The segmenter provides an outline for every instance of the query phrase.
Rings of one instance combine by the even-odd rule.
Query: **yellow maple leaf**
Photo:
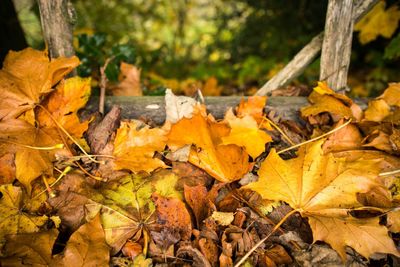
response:
[[[78,138],[82,137],[82,134],[87,130],[89,122],[87,121],[81,123],[77,114],[78,110],[85,106],[90,96],[91,91],[90,84],[90,78],[85,78],[76,77],[65,80],[59,84],[54,92],[48,97],[43,105],[47,112],[40,108],[37,116],[39,124],[41,128],[54,129],[58,128],[58,127],[53,120],[54,119],[70,134],[74,137]],[[49,113],[51,114],[52,118],[50,117]]]
[[[301,108],[301,113],[303,117],[313,116],[324,112],[328,112],[343,118],[350,118],[359,117],[354,114],[353,115],[352,106],[355,105],[351,99],[344,95],[337,93],[331,89],[327,86],[326,82],[318,82],[318,86],[315,87],[313,91],[308,98],[312,105],[305,107]]]
[[[15,234],[22,233],[29,233],[38,232],[43,225],[48,221],[47,215],[37,216],[26,213],[22,211],[23,202],[23,198],[24,198],[22,189],[9,184],[0,186],[0,191],[2,195],[0,202],[0,243],[5,235]]]
[[[28,110],[31,114],[28,116],[30,124],[34,124],[33,107],[40,102],[42,96],[50,92],[53,86],[59,82],[63,77],[79,65],[79,60],[77,57],[65,58],[62,57],[50,60],[46,51],[39,51],[31,48],[26,49],[18,52],[10,51],[3,63],[3,68],[0,72],[0,119],[16,118]]]
[[[272,141],[272,138],[264,131],[259,129],[256,120],[252,116],[248,115],[241,118],[236,117],[230,108],[225,117],[225,121],[227,121],[231,129],[231,130],[228,136],[222,137],[222,144],[226,145],[233,144],[247,148],[246,150],[251,157],[256,158],[263,152],[265,151],[265,144]]]
[[[117,131],[114,143],[114,150],[113,154],[116,158],[114,162],[116,170],[124,169],[128,169],[136,173],[141,171],[150,172],[158,168],[167,166],[161,160],[153,157],[156,151],[163,151],[165,147],[167,139],[165,131],[159,128],[150,129],[149,125],[146,125],[139,129],[140,126],[138,121],[131,121],[129,122],[122,122],[120,127]]]
[[[379,1],[359,22],[355,24],[354,29],[356,31],[360,31],[359,37],[360,43],[365,44],[375,40],[378,36],[382,36],[386,38],[390,38],[396,30],[398,26],[400,18],[400,12],[397,5],[393,5],[389,8],[385,9],[386,4],[385,1]]]
[[[242,148],[235,145],[223,145],[221,139],[229,134],[229,126],[225,123],[218,123],[212,117],[205,115],[205,108],[199,109],[198,107],[194,110],[192,118],[183,118],[175,124],[171,124],[171,129],[168,135],[168,146],[174,150],[182,147],[186,145],[193,145],[189,155],[189,162],[201,168],[218,180],[222,182],[229,182],[240,179],[249,170],[248,155]]]
[[[374,253],[389,253],[399,256],[400,254],[397,250],[392,239],[388,235],[388,231],[386,227],[379,224],[379,218],[361,219],[352,218],[349,214],[349,210],[362,206],[357,200],[357,193],[364,193],[375,187],[381,188],[383,192],[388,193],[387,189],[376,180],[379,170],[379,160],[357,160],[350,162],[340,158],[336,158],[331,154],[324,155],[322,148],[323,140],[301,147],[297,157],[286,161],[281,159],[273,149],[261,166],[259,173],[259,180],[244,187],[259,193],[263,198],[278,201],[284,201],[308,219],[313,233],[314,241],[320,240],[328,243],[338,252],[342,259],[346,259],[345,247],[350,246],[367,258]]]
[[[57,143],[53,138],[43,131],[34,127],[29,123],[24,120],[18,119],[8,119],[10,120],[0,121],[0,149],[5,152],[15,153],[16,178],[24,185],[30,194],[31,188],[31,182],[42,174],[46,174],[51,175],[53,167],[52,162],[55,158],[55,154],[58,150],[60,148]],[[47,148],[45,149],[37,149],[39,148]]]

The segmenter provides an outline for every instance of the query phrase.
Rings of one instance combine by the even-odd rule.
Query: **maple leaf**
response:
[[[400,18],[400,12],[398,9],[397,5],[393,5],[389,8],[385,10],[386,2],[384,1],[379,1],[359,22],[355,24],[354,29],[356,31],[360,31],[359,37],[360,43],[364,44],[368,43],[374,40],[380,35],[386,38],[390,38],[395,31],[398,25]]]
[[[351,99],[344,95],[336,93],[331,89],[327,86],[326,82],[318,82],[318,86],[314,88],[314,91],[310,95],[308,99],[313,105],[301,108],[301,113],[303,117],[317,115],[324,112],[328,112],[337,116],[341,118],[351,118],[360,119],[358,112],[359,108]]]
[[[37,233],[25,234],[11,235],[7,237],[7,241],[2,252],[4,257],[0,259],[1,266],[50,266],[53,262],[52,251],[53,247],[58,235],[58,230],[52,229],[44,232]]]
[[[62,256],[55,260],[54,266],[60,265],[63,266],[108,266],[110,255],[109,250],[110,250],[105,241],[105,235],[100,220],[100,216],[96,215],[92,220],[81,226],[78,230],[73,233],[68,241]]]
[[[22,211],[23,201],[24,196],[21,188],[10,185],[0,185],[0,191],[2,196],[0,200],[0,242],[7,235],[13,234],[26,233],[31,233],[38,232],[42,226],[46,224],[49,218],[45,215],[39,216],[32,214],[26,213]]]
[[[248,170],[250,166],[247,153],[241,148],[235,145],[222,145],[221,138],[229,134],[229,127],[224,123],[218,123],[211,117],[205,115],[205,109],[197,106],[191,119],[185,118],[172,125],[168,137],[168,146],[174,150],[182,147],[186,145],[195,145],[191,149],[189,156],[189,162],[199,167],[221,182],[229,182],[240,179]]]
[[[313,232],[314,241],[320,240],[328,243],[338,252],[342,259],[346,260],[345,245],[350,246],[367,258],[374,253],[390,253],[396,256],[400,255],[388,233],[387,228],[379,224],[379,218],[357,219],[348,215],[349,210],[362,206],[357,200],[357,193],[364,193],[375,187],[381,188],[383,192],[389,191],[376,180],[379,170],[379,161],[373,160],[356,160],[351,162],[335,157],[331,154],[324,155],[322,149],[323,139],[300,148],[298,157],[286,161],[281,159],[273,149],[261,166],[259,173],[259,180],[244,187],[258,192],[263,198],[286,202],[293,208],[309,219],[309,223]]]
[[[53,120],[55,120],[70,134],[74,137],[80,138],[85,131],[87,130],[89,122],[87,121],[81,123],[77,114],[78,110],[85,106],[90,96],[91,91],[90,84],[90,78],[73,77],[61,82],[57,87],[55,91],[52,92],[43,104],[44,108],[49,112],[44,111],[43,109],[39,109],[37,119],[41,128],[53,129],[58,136],[58,127]],[[50,117],[49,113],[51,114],[52,118]]]
[[[252,96],[248,98],[246,102],[243,98],[236,109],[236,111],[237,117],[241,118],[247,116],[245,115],[249,115],[251,116],[259,123],[263,120],[264,114],[263,116],[263,111],[266,104],[267,98],[266,96]]]
[[[72,71],[75,67],[79,65],[79,59],[76,57],[66,58],[62,57],[50,60],[46,51],[39,51],[31,48],[28,48],[19,52],[10,51],[3,63],[3,68],[0,72],[0,120],[4,119],[15,118],[19,116],[26,111],[30,110],[29,120],[32,125],[34,122],[33,108],[41,101],[41,97],[50,92],[53,86],[59,82],[65,75]]]
[[[251,157],[256,158],[263,152],[265,151],[265,143],[272,142],[272,138],[264,131],[259,129],[256,121],[251,115],[246,115],[241,118],[236,117],[233,113],[231,108],[225,116],[225,121],[227,121],[231,129],[229,135],[222,137],[222,144],[226,145],[233,144],[245,147],[247,152]]]
[[[42,174],[46,174],[51,175],[53,167],[52,162],[55,158],[55,154],[59,149],[57,142],[53,140],[53,138],[41,130],[34,127],[29,123],[24,120],[16,119],[8,119],[10,120],[0,121],[0,147],[3,151],[7,152],[15,153],[16,178],[27,188],[28,193],[30,193],[32,181]],[[38,147],[49,148],[47,149],[38,149],[34,147]]]
[[[384,93],[380,96],[378,98],[382,99],[388,104],[392,106],[395,106],[400,107],[400,83],[389,83],[389,87],[386,89],[385,89]]]
[[[146,125],[139,129],[140,125],[138,121],[132,121],[128,122],[121,122],[121,125],[117,132],[114,143],[114,150],[113,154],[115,157],[115,170],[128,169],[134,172],[144,171],[149,173],[157,168],[162,168],[167,167],[162,160],[153,157],[156,151],[163,151],[165,147],[167,139],[165,131],[159,128],[150,129],[149,125]]]

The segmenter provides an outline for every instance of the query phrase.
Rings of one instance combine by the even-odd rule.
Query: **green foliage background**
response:
[[[111,80],[116,80],[118,73],[118,64],[122,60],[139,65],[143,74],[154,73],[168,79],[184,80],[190,78],[203,81],[213,75],[220,83],[234,87],[237,93],[246,93],[246,88],[261,85],[274,73],[287,62],[324,27],[327,0],[318,1],[300,0],[296,1],[290,0],[271,1],[263,0],[94,0],[72,0],[77,13],[76,30],[76,46],[78,54],[84,63],[80,70],[82,75],[96,74],[98,67],[104,64],[105,59],[111,56],[115,58],[107,69],[107,74]],[[357,32],[354,36],[350,80],[351,85],[356,86],[363,84],[363,88],[354,94],[377,94],[391,81],[397,80],[400,52],[400,34],[398,29],[392,40],[380,38],[364,46],[358,42]],[[40,47],[43,41],[38,37],[40,30],[37,8],[34,1],[22,0],[14,0],[29,43],[34,47]],[[315,62],[297,82],[311,84],[318,79],[319,63]],[[399,1],[387,0],[387,7],[398,3]]]

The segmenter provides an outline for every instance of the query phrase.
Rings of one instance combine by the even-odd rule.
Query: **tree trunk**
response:
[[[353,0],[329,0],[325,26],[325,30],[322,48],[320,71],[320,80],[326,80],[329,86],[335,91],[344,90],[347,86],[347,78],[350,61],[354,21],[352,20],[353,8]]]
[[[75,13],[72,5],[69,0],[38,0],[38,5],[39,5],[42,29],[45,41],[48,47],[49,53],[51,58],[55,58],[61,56],[70,57],[75,54],[73,47],[73,27],[75,19],[74,17]]]
[[[0,0],[0,53],[0,68],[2,65],[3,61],[9,50],[20,50],[28,46],[25,38],[24,33],[20,25],[17,14],[14,7],[12,0]]]

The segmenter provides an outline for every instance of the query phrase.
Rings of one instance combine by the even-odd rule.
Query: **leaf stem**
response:
[[[276,153],[279,154],[280,154],[291,150],[304,145],[315,141],[323,138],[347,126],[352,120],[350,119],[342,125],[336,128],[335,128],[328,132],[319,136],[306,141],[295,145],[284,149]]]
[[[77,141],[68,133],[65,129],[51,114],[45,107],[39,104],[37,105],[41,108],[42,108],[53,121],[71,141],[82,151],[82,153],[86,155],[92,162],[97,163],[101,163],[95,159],[85,151]]]
[[[292,146],[296,145],[284,132],[282,129],[271,120],[269,119],[265,116],[263,116],[263,120],[265,120],[269,123],[281,134],[283,138],[287,140]]]
[[[238,263],[236,263],[234,267],[238,267],[245,262],[250,255],[260,246],[283,224],[291,215],[299,211],[297,210],[292,210],[283,217],[275,226],[269,234],[252,247],[252,249],[245,254]]]

